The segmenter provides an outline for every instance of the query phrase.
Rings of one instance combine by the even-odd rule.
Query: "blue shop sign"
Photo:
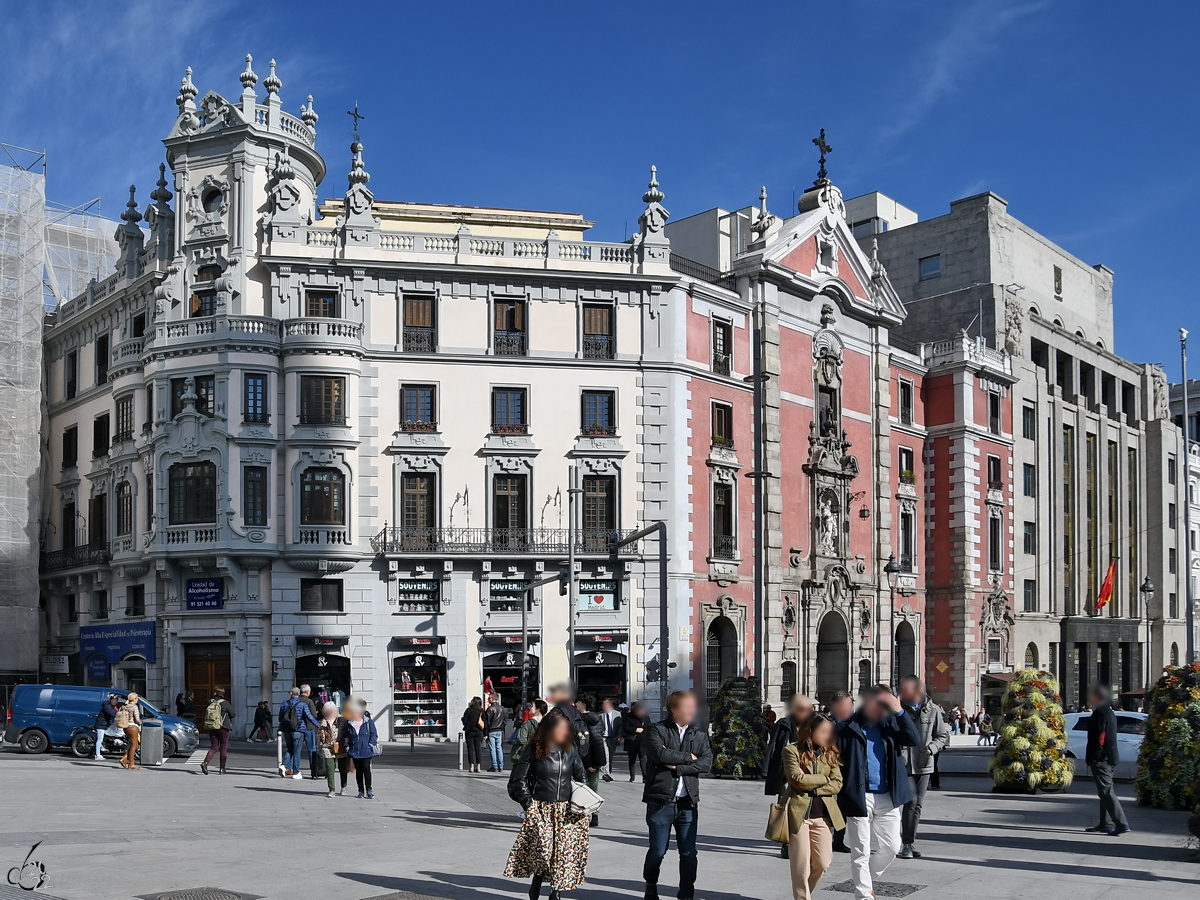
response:
[[[188,579],[186,583],[186,610],[210,610],[223,608],[223,578],[206,578],[204,579]]]
[[[136,622],[118,625],[84,626],[80,628],[80,658],[88,660],[88,666],[92,666],[97,655],[111,663],[117,663],[130,654],[140,655],[151,663],[156,662],[156,626],[154,622]]]
[[[110,665],[107,659],[100,655],[96,655],[87,660],[87,673],[89,682],[106,682],[110,680],[111,674]]]

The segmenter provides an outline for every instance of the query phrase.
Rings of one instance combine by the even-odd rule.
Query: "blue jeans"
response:
[[[283,731],[283,764],[285,768],[295,773],[301,773],[301,759],[307,749],[307,743],[306,732]]]
[[[676,896],[681,900],[692,900],[697,873],[697,855],[696,844],[698,817],[696,806],[687,798],[682,798],[673,803],[648,805],[646,819],[649,829],[649,848],[645,860],[643,876],[647,886],[647,897],[656,897],[661,864],[669,846],[671,832],[674,828],[679,856],[679,888]]]
[[[493,731],[487,733],[487,744],[492,768],[499,770],[503,770],[504,762],[503,743],[504,735],[504,731]]]

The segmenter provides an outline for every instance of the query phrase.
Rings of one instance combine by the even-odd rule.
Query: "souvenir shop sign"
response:
[[[585,581],[581,580],[579,584],[578,607],[580,611],[611,611],[617,609],[617,583],[613,581]]]
[[[426,613],[437,613],[440,609],[440,598],[441,582],[434,579],[403,579],[396,582],[398,595],[397,600],[397,613],[411,612]]]
[[[186,583],[186,610],[218,610],[223,608],[224,595],[222,578],[204,578],[202,579],[188,579]]]

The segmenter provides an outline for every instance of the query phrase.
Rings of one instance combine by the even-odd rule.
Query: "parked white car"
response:
[[[1147,715],[1139,712],[1116,711],[1118,734],[1118,751],[1122,764],[1136,762],[1144,734]],[[1087,731],[1091,713],[1069,713],[1064,715],[1068,741],[1068,752],[1082,762],[1086,759]]]

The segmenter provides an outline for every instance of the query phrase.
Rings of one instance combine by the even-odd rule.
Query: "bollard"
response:
[[[410,752],[415,752],[415,732],[410,732]]]
[[[282,732],[277,732],[277,770],[281,775],[285,774],[283,763],[283,741]]]
[[[464,732],[459,731],[457,740],[458,746],[458,754],[459,758],[458,763],[458,767],[461,772],[464,768],[464,755],[465,751],[464,738]]]

